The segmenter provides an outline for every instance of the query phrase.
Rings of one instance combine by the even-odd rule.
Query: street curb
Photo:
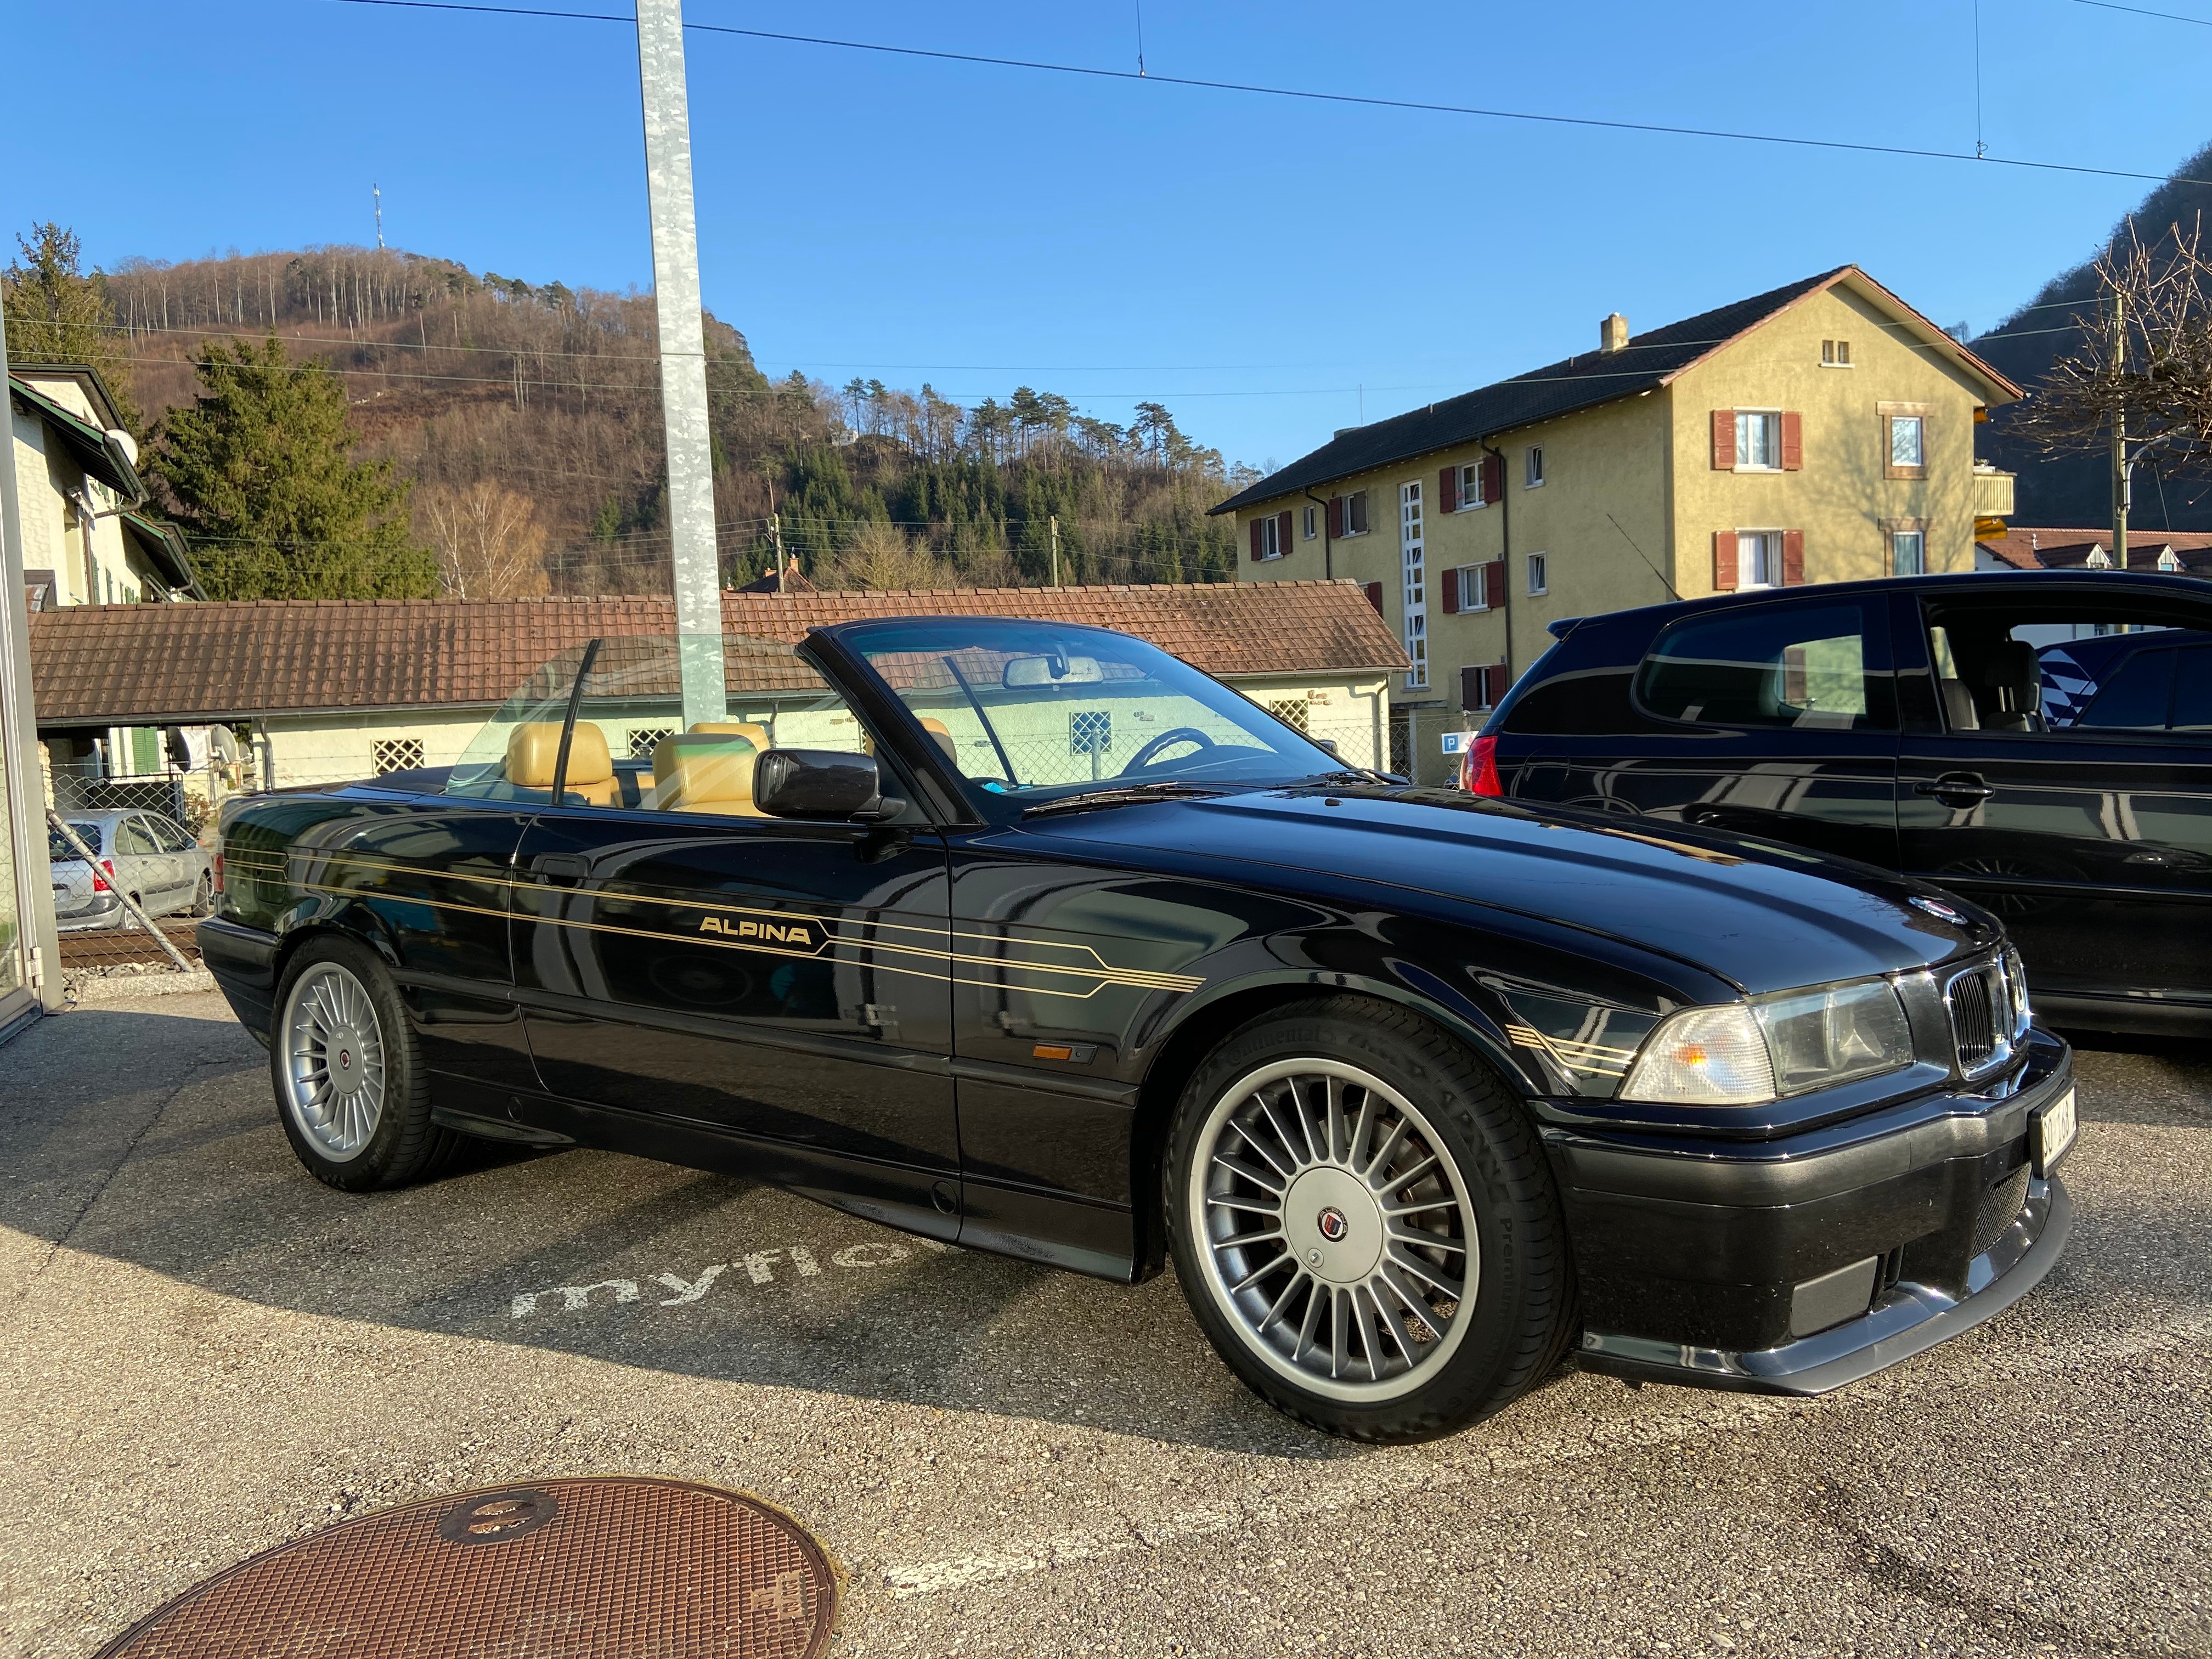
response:
[[[183,973],[173,970],[140,975],[112,975],[86,980],[69,988],[68,994],[73,1006],[106,1006],[177,994],[214,991],[218,988],[211,973],[204,968]]]

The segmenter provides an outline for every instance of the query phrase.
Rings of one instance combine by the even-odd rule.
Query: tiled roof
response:
[[[2110,528],[2051,528],[2020,526],[2011,528],[2004,537],[1978,540],[1978,546],[2004,563],[2021,569],[2083,569],[2094,550],[2103,550],[2109,559],[2112,537]],[[2182,574],[2212,579],[2212,533],[2153,531],[2130,527],[2127,567],[2130,571],[2157,573],[2162,553],[2170,548],[2180,562]]]
[[[1858,269],[1849,264],[1634,337],[1620,350],[1587,352],[1399,416],[1347,431],[1209,510],[1219,514],[1427,453],[1461,446],[1665,385],[1687,368],[1796,302],[1845,280],[1919,328],[2002,392],[2017,398],[2020,389]]]
[[[191,723],[322,710],[496,705],[544,661],[595,636],[663,635],[674,630],[673,603],[662,599],[546,599],[506,600],[328,600],[76,606],[40,612],[29,618],[34,704],[40,726]],[[726,633],[794,644],[814,627],[866,618],[936,615],[1000,615],[1115,628],[1147,640],[1217,676],[1370,672],[1405,667],[1403,647],[1353,582],[1285,582],[862,592],[724,593]]]

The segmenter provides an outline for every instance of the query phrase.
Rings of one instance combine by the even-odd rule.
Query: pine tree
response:
[[[441,591],[435,556],[410,540],[405,511],[409,485],[394,478],[389,462],[355,463],[343,383],[321,362],[292,363],[273,334],[261,345],[211,343],[194,359],[202,389],[193,406],[168,414],[154,436],[151,463],[190,538],[210,597],[219,599],[427,597]]]
[[[114,313],[100,275],[81,272],[81,241],[72,231],[51,222],[33,226],[31,238],[16,237],[21,257],[0,273],[0,304],[4,304],[8,354],[10,364],[83,363],[96,368],[108,389],[126,428],[137,428],[139,415],[133,404],[131,362],[116,330]]]

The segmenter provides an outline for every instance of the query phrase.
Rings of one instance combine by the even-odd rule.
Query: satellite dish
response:
[[[138,459],[138,447],[135,440],[128,431],[119,428],[107,429],[105,435],[122,453],[127,462],[134,467]]]

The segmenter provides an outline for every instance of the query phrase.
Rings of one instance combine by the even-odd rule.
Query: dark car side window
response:
[[[2134,740],[2164,739],[2168,732],[2203,731],[2212,723],[2212,616],[2194,604],[2118,595],[2060,592],[1945,600],[1930,609],[1926,635],[1945,725],[1950,731],[2006,733],[2030,740],[2075,731]]]
[[[1675,623],[1657,641],[1638,673],[1635,696],[1646,712],[1662,719],[1697,724],[1815,730],[1889,730],[1894,727],[1894,700],[1883,630],[1863,604],[1768,605],[1692,617]]]
[[[2170,650],[2144,650],[2127,659],[2083,709],[2075,724],[2084,728],[2145,730],[2160,730],[2166,726],[2177,652]]]

